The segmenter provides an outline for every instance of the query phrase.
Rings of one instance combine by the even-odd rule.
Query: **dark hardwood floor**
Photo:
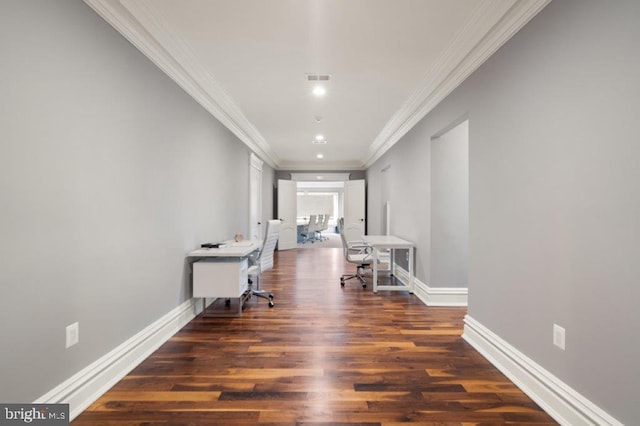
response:
[[[556,424],[551,418],[461,338],[465,308],[437,308],[424,306],[417,297],[404,292],[380,292],[374,296],[370,285],[364,290],[354,279],[341,289],[338,279],[342,273],[353,270],[353,265],[344,262],[341,249],[302,249],[276,253],[276,267],[263,275],[262,287],[274,290],[276,306],[270,309],[264,299],[251,299],[241,318],[209,318],[197,317],[78,417],[72,425],[157,425],[170,424],[193,425],[302,425],[325,424],[392,425],[410,422],[423,425]]]

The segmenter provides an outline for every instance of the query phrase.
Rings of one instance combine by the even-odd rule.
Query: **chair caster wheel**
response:
[[[366,288],[368,286],[366,284],[362,284],[362,288]]]
[[[269,303],[268,304],[270,308],[274,307],[274,303],[273,300],[269,300]]]

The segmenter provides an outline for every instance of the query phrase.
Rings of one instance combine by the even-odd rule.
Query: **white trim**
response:
[[[386,201],[385,203],[384,201],[384,224],[385,222],[384,231],[384,235],[388,235],[388,236],[392,235],[391,232],[391,210],[390,201]]]
[[[438,306],[463,307],[468,305],[468,288],[464,287],[430,287],[426,284],[422,282],[417,278],[414,278],[414,293],[426,306]],[[396,264],[394,269],[396,278],[406,284],[409,279],[409,272]]]
[[[324,181],[322,182],[335,181],[348,181],[351,173],[335,173],[319,172],[317,173],[290,173],[292,181],[299,181],[304,182],[308,181],[313,182]],[[317,179],[319,175],[322,179]]]
[[[278,166],[278,170],[302,171],[301,172],[312,170],[339,171],[348,170],[366,170],[363,161],[358,160],[352,161],[335,160],[327,162],[326,160],[315,160],[311,161],[281,161]]]
[[[262,239],[263,235],[263,229],[262,225],[263,217],[262,198],[263,168],[263,162],[253,151],[250,155],[249,176],[249,192],[250,196],[249,205],[249,222],[248,226],[250,239]]]
[[[263,171],[263,166],[264,162],[254,153],[252,152],[250,155],[250,166],[261,172]]]
[[[70,420],[72,420],[88,407],[110,388],[125,376],[185,325],[194,318],[198,311],[194,298],[186,301],[108,353],[34,401],[34,403],[48,404],[65,403],[70,404]]]
[[[163,24],[160,14],[156,13],[152,3],[143,1],[113,0],[84,0],[94,11],[119,32],[217,119],[253,151],[257,153],[272,167],[277,168],[278,158],[264,138],[220,85],[194,58],[187,45],[169,32]]]
[[[369,147],[369,155],[366,161],[322,163],[322,169],[333,170],[348,169],[363,170],[369,167],[518,31],[552,0],[487,0],[478,3],[476,9],[469,20],[445,50],[439,60],[425,72],[425,76],[413,93],[385,126]],[[194,56],[184,41],[170,31],[151,0],[83,0],[117,30],[252,150],[256,152],[273,168],[283,170],[306,170],[319,167],[319,163],[310,162],[298,163],[281,162],[269,144],[223,88]]]
[[[462,337],[550,415],[562,425],[594,425],[603,426],[608,425],[623,426],[620,422],[522,353],[468,315],[464,319],[465,325]]]

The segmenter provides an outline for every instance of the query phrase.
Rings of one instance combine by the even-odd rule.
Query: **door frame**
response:
[[[249,173],[250,196],[249,205],[249,239],[263,239],[262,213],[262,173],[263,161],[252,152],[250,156]]]

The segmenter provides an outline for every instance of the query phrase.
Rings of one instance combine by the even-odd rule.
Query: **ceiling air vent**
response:
[[[330,74],[306,74],[307,80],[307,81],[312,82],[325,82],[330,80]]]

